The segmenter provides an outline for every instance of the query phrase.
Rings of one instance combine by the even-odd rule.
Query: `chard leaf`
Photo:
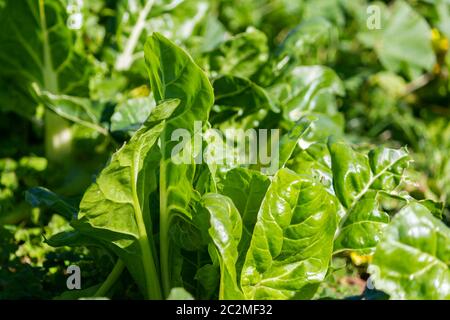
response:
[[[378,148],[371,151],[368,155],[355,151],[345,143],[330,139],[328,145],[331,158],[331,165],[333,176],[333,186],[335,193],[345,210],[345,214],[342,218],[335,242],[335,251],[356,250],[362,253],[372,253],[384,229],[389,222],[389,215],[381,209],[378,197],[378,192],[391,192],[399,185],[404,169],[408,166],[409,157],[405,148],[397,150],[385,148]]]
[[[337,33],[334,25],[322,17],[316,17],[303,22],[289,32],[287,36],[277,49],[275,53],[278,61],[285,60],[284,64],[300,64],[304,65],[314,63],[320,63],[319,58],[321,49],[329,55],[333,52],[332,48],[333,44],[337,43]]]
[[[77,208],[69,202],[64,199],[51,191],[45,188],[41,187],[35,187],[26,191],[25,197],[26,201],[34,207],[46,207],[54,211],[59,214],[65,218],[69,221],[76,218],[77,214]]]
[[[0,96],[3,100],[0,104],[0,110],[11,110],[31,118],[36,113],[39,97],[36,93],[36,88],[39,88],[38,92],[48,91],[54,94],[62,94],[82,96],[87,96],[89,78],[93,73],[93,59],[77,44],[77,33],[67,27],[67,14],[62,2],[58,0],[28,0],[20,1],[8,0],[0,9],[0,62],[0,83],[9,82],[9,86],[0,86]],[[46,137],[62,135],[68,137],[63,144],[51,139],[46,139],[46,155],[50,162],[63,163],[70,162],[71,144],[71,133],[68,129],[69,124],[51,111],[46,111],[45,116],[46,128]],[[17,99],[19,91],[22,97]],[[14,89],[9,92],[8,88]]]
[[[335,251],[339,251],[347,249],[357,249],[361,252],[371,252],[378,242],[382,234],[384,229],[390,221],[389,215],[380,208],[380,205],[377,192],[370,190],[359,200],[355,204],[346,214],[341,221],[339,231],[334,244]]]
[[[73,229],[72,230],[64,231],[53,235],[45,242],[49,245],[53,247],[61,247],[66,246],[71,247],[96,245],[100,247],[108,247],[108,243],[97,240],[86,235],[77,230]]]
[[[175,9],[181,4],[183,4],[184,0],[162,0],[157,1],[137,1],[133,2],[125,1],[118,1],[117,6],[118,23],[115,37],[118,50],[114,66],[117,71],[126,71],[134,68],[138,73],[143,71],[139,70],[142,66],[143,56],[140,54],[143,48],[146,38],[150,35],[151,31],[157,28],[168,32],[168,28],[178,28],[182,29],[180,25],[174,26],[174,15],[165,15]],[[181,11],[185,12],[187,8],[182,8]],[[165,13],[164,18],[162,13]]]
[[[345,208],[349,208],[357,202],[362,195],[364,195],[367,191],[371,184],[372,173],[370,169],[368,157],[366,155],[356,152],[348,145],[342,142],[336,142],[330,139],[328,146],[332,161],[333,183],[334,189],[339,200]]]
[[[123,261],[141,288],[146,297],[156,299],[161,298],[156,262],[156,255],[152,233],[152,222],[150,218],[149,194],[156,189],[156,177],[155,166],[161,157],[156,143],[165,126],[165,120],[169,118],[180,102],[173,100],[169,100],[159,105],[155,108],[142,128],[132,137],[130,141],[114,154],[109,164],[100,174],[84,195],[80,205],[79,219],[71,223],[75,228],[84,234],[99,240],[112,243],[113,249]]]
[[[333,60],[338,42],[338,36],[335,26],[326,19],[322,17],[315,17],[303,21],[288,33],[285,38],[276,49],[270,57],[268,63],[262,66],[258,72],[253,78],[257,78],[258,82],[264,84],[264,86],[270,86],[282,81],[284,77],[288,77],[293,68],[300,66],[325,64]]]
[[[243,168],[237,168],[228,171],[223,182],[222,194],[230,198],[240,213],[242,220],[243,233],[238,247],[239,257],[237,264],[237,274],[240,274],[244,261],[246,252],[248,250],[259,210],[263,199],[270,184],[269,178],[261,173]]]
[[[40,92],[41,100],[47,107],[60,116],[66,119],[90,128],[104,135],[108,135],[108,130],[101,123],[102,115],[106,108],[107,104],[93,101],[87,98],[64,95],[56,95],[48,91]]]
[[[342,81],[332,69],[322,66],[300,66],[292,69],[284,79],[270,88],[270,92],[276,96],[283,110],[284,117],[292,121],[298,121],[301,117],[315,113],[320,113],[329,115],[333,115],[337,113],[337,109],[335,99],[336,95],[344,96],[344,89]]]
[[[161,152],[159,193],[160,197],[160,247],[162,279],[164,294],[168,295],[173,284],[171,265],[172,257],[176,251],[172,246],[169,231],[174,216],[179,215],[184,219],[191,220],[191,215],[187,209],[193,193],[193,183],[195,171],[194,160],[196,150],[189,150],[192,140],[184,141],[183,149],[177,154],[173,148],[178,145],[179,141],[174,141],[172,135],[175,130],[181,130],[193,139],[202,132],[195,132],[195,122],[200,121],[203,127],[209,116],[209,112],[214,100],[213,89],[206,75],[186,52],[158,33],[154,33],[147,41],[144,49],[146,62],[153,94],[157,103],[165,99],[178,98],[180,104],[173,116],[168,122],[161,136]],[[174,163],[173,158],[185,151],[189,157],[187,163]]]
[[[169,144],[170,136],[173,130],[182,128],[194,133],[194,121],[207,121],[210,109],[213,104],[213,89],[208,79],[205,74],[186,52],[158,33],[154,33],[151,37],[148,38],[144,50],[151,86],[156,102],[159,103],[163,100],[176,98],[180,100],[180,105],[168,123],[165,132],[165,142]],[[170,157],[171,148],[168,144],[164,158]]]
[[[402,72],[412,79],[416,78],[424,71],[431,71],[436,61],[431,39],[431,29],[426,20],[415,11],[404,1],[396,1],[390,10],[383,10],[382,14],[383,20],[383,27],[379,30],[372,30],[364,32],[359,35],[360,40],[368,46],[374,48],[381,62],[386,69],[393,72]]]
[[[220,280],[219,299],[242,299],[243,295],[238,285],[237,280],[236,264],[238,259],[238,247],[242,232],[242,220],[240,215],[233,203],[229,198],[219,194],[207,194],[202,199],[203,208],[209,213],[209,219],[210,223],[209,234],[217,251],[220,269]]]
[[[218,290],[220,283],[220,273],[219,266],[210,264],[206,264],[198,269],[195,276],[195,280],[198,280],[205,292],[205,298],[210,299],[214,297],[219,290]]]
[[[263,109],[270,109],[276,112],[279,111],[265,90],[250,80],[246,78],[229,75],[225,75],[215,79],[213,84],[214,88],[215,104],[221,106],[238,109],[237,111],[242,110],[239,114],[240,118],[245,116]]]
[[[259,212],[248,252],[246,258],[241,276],[241,286],[247,299],[288,299],[300,297],[302,288],[322,281],[327,272],[333,246],[333,239],[337,225],[337,217],[338,203],[335,197],[327,192],[325,188],[319,183],[307,176],[297,174],[288,169],[281,169],[276,175],[265,196]]]
[[[268,58],[267,36],[262,32],[254,28],[250,27],[244,32],[236,35],[220,44],[218,48],[209,53],[209,61],[210,69],[215,71],[219,74],[228,74],[248,78],[255,73],[258,69]]]
[[[390,225],[386,228],[383,238],[378,245],[374,255],[372,264],[369,268],[375,287],[388,293],[392,299],[450,299],[450,229],[443,223],[434,217],[425,206],[417,203],[411,203],[402,209],[393,219]]]
[[[333,186],[333,177],[331,169],[331,159],[326,143],[315,143],[311,145],[307,145],[307,148],[302,149],[292,157],[292,161],[288,164],[288,168],[298,173],[303,172],[308,172],[324,185],[328,189],[330,193],[334,193]],[[300,145],[303,145],[303,141],[300,141]]]
[[[295,123],[290,131],[281,138],[279,148],[279,168],[284,167],[289,160],[292,156],[299,143],[303,136],[305,136],[310,128],[315,119],[307,118],[306,117],[301,119]]]
[[[0,68],[3,76],[8,76],[20,83],[37,83],[39,87],[54,93],[78,94],[82,92],[87,93],[87,80],[91,71],[90,64],[86,56],[81,55],[79,51],[75,46],[75,33],[66,26],[67,15],[61,2],[56,0],[32,0],[20,1],[8,0],[0,10],[0,27],[2,31],[0,35]],[[12,56],[10,52],[16,52]]]
[[[154,99],[147,97],[141,97],[139,98],[129,99],[123,102],[119,103],[116,107],[114,112],[111,118],[111,132],[125,132],[131,134],[135,132],[145,121],[155,106],[155,102]]]

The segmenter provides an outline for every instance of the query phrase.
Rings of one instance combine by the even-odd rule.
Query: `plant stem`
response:
[[[70,129],[70,123],[66,120],[53,113],[53,111],[46,109],[45,114],[45,148],[46,156],[50,161],[63,163],[68,156],[70,155],[71,151],[72,133]],[[43,56],[44,62],[42,66],[43,82],[44,88],[52,93],[57,94],[59,89],[58,79],[57,74],[53,68],[52,57],[49,42],[48,32],[45,13],[45,5],[44,0],[39,0],[39,21],[42,32],[43,50]]]
[[[120,71],[129,69],[133,61],[133,53],[136,46],[138,42],[140,36],[145,26],[145,22],[147,17],[150,12],[154,2],[154,0],[148,0],[143,8],[140,13],[137,21],[125,46],[124,50],[118,57],[116,61],[115,66],[116,70]]]
[[[45,112],[45,149],[46,157],[51,161],[57,163],[64,163],[66,159],[70,156],[72,148],[72,133],[70,127],[70,123],[56,114],[52,111],[47,109]]]
[[[97,291],[94,296],[97,297],[104,297],[114,284],[120,276],[125,266],[122,260],[118,259],[113,269],[105,281]]]
[[[148,236],[140,203],[137,188],[139,169],[139,152],[137,151],[134,155],[131,169],[132,171],[132,189],[133,205],[139,236],[138,242],[141,250],[143,264],[146,284],[147,299],[158,300],[162,299],[161,288],[154,258]]]
[[[166,161],[162,159],[160,167],[160,263],[161,275],[164,295],[166,298],[169,294],[171,287],[170,283],[169,262],[169,252],[170,248],[169,237],[169,219],[167,210],[166,179]],[[161,143],[161,149],[164,158],[164,140]]]

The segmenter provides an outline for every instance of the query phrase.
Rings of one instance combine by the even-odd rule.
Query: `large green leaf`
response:
[[[130,141],[114,154],[110,162],[85,193],[80,204],[79,219],[71,223],[75,228],[91,237],[111,243],[115,252],[119,255],[148,298],[162,298],[159,286],[159,277],[157,273],[156,255],[152,233],[152,223],[150,216],[149,194],[156,189],[156,177],[155,166],[161,157],[156,143],[165,127],[165,120],[169,118],[180,102],[175,100],[171,100],[157,106],[141,129],[132,137]]]
[[[180,100],[180,105],[173,117],[167,124],[167,129],[164,137],[166,142],[164,157],[167,158],[170,156],[174,142],[170,140],[170,136],[173,130],[178,129],[185,129],[192,133],[194,132],[194,121],[201,121],[205,122],[208,118],[210,109],[213,104],[214,98],[212,86],[205,74],[186,52],[158,33],[154,33],[147,41],[145,47],[145,57],[149,75],[151,86],[156,102],[158,103],[165,99],[176,98]]]
[[[375,287],[388,293],[392,299],[450,299],[450,229],[430,213],[426,207],[416,203],[411,203],[400,211],[394,218],[389,226],[385,231],[382,239],[376,249],[372,264],[369,268]]]
[[[281,169],[274,178],[265,196],[259,212],[248,252],[246,258],[241,276],[241,286],[247,299],[282,299],[299,298],[303,288],[322,281],[327,273],[333,246],[333,238],[336,230],[338,205],[337,200],[333,195],[329,194],[323,186],[308,176],[297,174],[287,169]]]
[[[333,186],[335,193],[345,210],[335,242],[335,251],[350,250],[358,250],[362,252],[372,252],[389,220],[389,215],[380,208],[380,203],[378,194],[380,191],[389,192],[393,191],[398,185],[409,160],[406,149],[397,150],[386,148],[378,148],[371,151],[368,155],[353,150],[348,144],[330,139],[328,146],[331,158],[331,165],[333,177]]]
[[[202,128],[206,123],[214,98],[212,86],[205,74],[186,52],[158,33],[154,33],[147,41],[145,45],[145,58],[148,70],[152,91],[157,103],[165,99],[178,98],[181,103],[173,116],[167,123],[161,137],[161,152],[159,193],[160,197],[160,245],[162,281],[165,295],[168,295],[173,283],[170,261],[175,254],[175,250],[171,245],[169,235],[170,226],[174,216],[180,215],[184,219],[191,219],[190,214],[187,208],[193,193],[193,182],[195,170],[194,159],[196,150],[190,151],[188,163],[175,163],[172,155],[173,149],[179,142],[173,141],[172,134],[176,129],[181,130],[189,135],[189,141],[185,141],[183,151],[188,152],[194,138],[202,132],[196,132],[195,122],[200,121]]]
[[[3,76],[10,76],[20,83],[29,83],[36,82],[40,87],[53,93],[75,93],[86,92],[87,77],[90,71],[86,57],[81,55],[74,47],[75,33],[66,26],[67,15],[61,2],[56,0],[30,0],[20,1],[8,0],[0,10],[0,27],[2,31],[0,35],[0,68]]]
[[[236,264],[238,260],[238,247],[242,233],[242,220],[240,215],[233,203],[229,198],[219,194],[207,194],[202,198],[201,202],[204,209],[208,211],[210,217],[209,220],[210,224],[209,233],[212,240],[217,251],[221,275],[220,280],[219,299],[242,299],[243,296],[237,282],[237,277]]]
[[[239,259],[237,263],[237,273],[240,274],[247,250],[248,250],[259,210],[263,199],[270,184],[269,178],[261,173],[243,168],[238,168],[228,171],[223,182],[221,193],[231,199],[238,210],[242,218],[242,223],[243,231],[241,239],[239,243]]]

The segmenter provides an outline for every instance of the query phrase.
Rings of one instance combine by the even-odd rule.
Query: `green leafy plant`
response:
[[[450,299],[449,170],[449,26],[450,6],[447,1],[345,1],[341,0],[253,1],[91,1],[81,4],[67,0],[0,1],[0,113],[0,132],[5,137],[0,143],[0,297],[73,299],[98,297],[143,299],[310,299],[333,298],[366,299]],[[82,290],[64,291],[64,267],[78,262],[87,278]],[[380,28],[370,28],[368,17],[379,12]],[[69,23],[74,16],[83,18],[77,27]],[[29,291],[19,287],[21,281],[33,284]],[[262,159],[274,154],[269,167]],[[252,159],[255,146],[261,153]],[[2,288],[13,288],[3,295]]]

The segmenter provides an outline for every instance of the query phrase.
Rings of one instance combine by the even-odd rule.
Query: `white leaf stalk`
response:
[[[135,49],[141,34],[145,26],[146,19],[149,14],[154,3],[154,0],[149,0],[144,7],[140,13],[137,22],[133,28],[130,36],[128,40],[122,53],[118,57],[115,64],[115,70],[121,71],[128,70],[131,66],[134,60],[133,53]]]

